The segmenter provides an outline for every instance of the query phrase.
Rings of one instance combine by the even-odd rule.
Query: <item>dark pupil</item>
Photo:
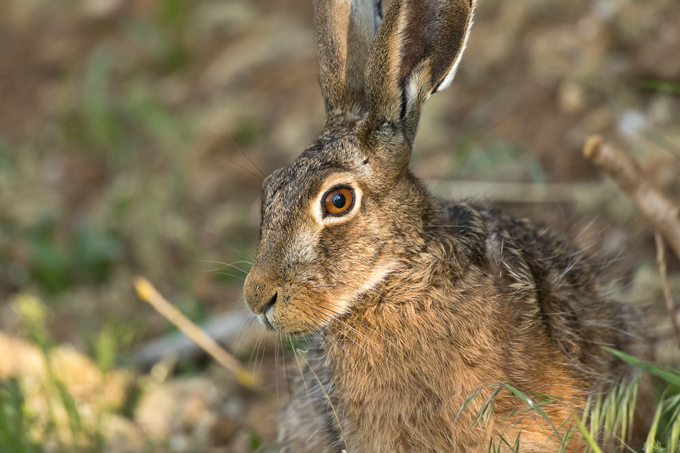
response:
[[[344,196],[340,193],[336,193],[332,198],[332,202],[335,207],[339,209],[345,206],[346,201]]]

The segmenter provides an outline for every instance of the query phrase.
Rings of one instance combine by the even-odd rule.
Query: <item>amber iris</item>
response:
[[[346,188],[339,188],[331,191],[325,196],[324,206],[327,214],[334,215],[341,215],[347,213],[353,205],[353,190]]]

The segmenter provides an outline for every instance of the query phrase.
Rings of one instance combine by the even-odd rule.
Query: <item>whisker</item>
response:
[[[218,264],[230,267],[231,268],[235,269],[247,275],[249,271],[246,271],[232,264],[221,262],[215,261],[201,260],[197,260],[197,262],[207,263],[214,264]],[[242,262],[244,261],[239,261]]]
[[[233,143],[236,147],[246,159],[250,162],[253,167],[259,171],[263,178],[266,178],[266,174],[249,158],[237,143],[234,139],[230,131],[227,131],[228,134]]]
[[[228,166],[224,166],[220,165],[220,168],[227,171],[245,178],[252,178],[248,180],[251,184],[246,184],[242,182],[240,184],[254,190],[261,191],[261,185],[257,185],[253,184],[252,175],[243,173],[237,171],[233,169]],[[247,170],[243,167],[232,161],[223,157],[223,159],[227,161],[231,164],[239,166]],[[261,184],[263,180],[255,175],[256,179],[255,181]]]
[[[224,156],[222,156],[223,159],[232,164],[237,166],[242,169],[248,172],[248,174],[252,175],[255,179],[261,183],[265,180],[260,176],[251,171],[251,170]],[[230,170],[233,171],[235,170]]]
[[[242,253],[248,258],[250,258],[253,262],[255,261],[255,257],[245,249],[244,248],[228,238],[222,234],[220,234],[212,230],[206,229],[206,231],[207,231],[219,237],[219,238],[228,242]]]

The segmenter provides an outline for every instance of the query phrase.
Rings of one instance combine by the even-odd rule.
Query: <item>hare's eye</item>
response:
[[[324,200],[324,207],[327,215],[337,216],[346,214],[352,207],[354,203],[354,194],[352,190],[348,188],[338,188],[327,193]]]

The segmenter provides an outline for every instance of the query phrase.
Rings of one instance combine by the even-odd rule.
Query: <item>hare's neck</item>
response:
[[[480,388],[483,377],[472,373],[461,354],[473,332],[481,330],[483,321],[461,316],[458,320],[452,318],[452,310],[436,297],[436,289],[426,297],[404,286],[401,294],[391,293],[396,299],[369,304],[327,330],[323,347],[331,376],[332,397],[338,404],[341,426],[347,437],[360,446],[360,451],[401,451],[409,441],[403,438],[409,420],[429,421],[434,439],[451,428],[458,409],[473,390]],[[484,351],[492,364],[499,351]],[[450,288],[446,290],[450,304],[454,291]],[[373,427],[380,426],[379,433]]]

